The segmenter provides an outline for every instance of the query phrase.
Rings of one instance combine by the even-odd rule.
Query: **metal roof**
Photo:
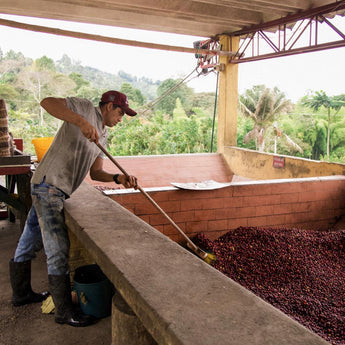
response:
[[[321,6],[332,4],[340,4],[344,5],[344,1],[324,0],[213,0],[58,0],[0,0],[0,13],[11,14],[88,23],[173,33],[192,35],[203,37],[212,37],[224,33],[228,34],[260,25]]]

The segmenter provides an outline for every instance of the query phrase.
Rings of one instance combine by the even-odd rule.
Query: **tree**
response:
[[[64,75],[55,72],[48,60],[44,59],[36,59],[32,64],[32,65],[24,69],[18,74],[17,87],[29,91],[35,105],[39,113],[40,125],[44,124],[43,110],[39,105],[42,99],[47,96],[52,95],[59,97],[63,97],[72,91],[76,84],[71,79]],[[47,62],[50,69],[46,69]]]
[[[192,100],[192,104],[193,110],[192,108],[193,112],[195,108],[199,108],[204,110],[204,113],[211,117],[212,117],[214,112],[215,98],[215,93],[213,92],[204,92],[200,93],[197,93],[193,95]]]
[[[263,152],[265,148],[265,138],[267,129],[271,127],[275,121],[277,116],[288,112],[292,110],[292,104],[289,100],[285,99],[285,94],[281,92],[276,86],[274,89],[267,88],[263,85],[253,86],[252,90],[246,90],[244,94],[240,96],[239,104],[241,112],[247,117],[251,118],[253,122],[253,128],[244,137],[244,142],[248,142],[252,139],[255,140],[257,149],[261,152]]]
[[[176,119],[182,119],[187,118],[187,116],[179,98],[177,98],[176,101],[176,105],[174,110],[173,111],[173,118]]]
[[[328,160],[330,155],[330,139],[332,119],[331,118],[331,110],[339,111],[341,107],[345,105],[345,96],[343,95],[331,97],[326,95],[326,93],[322,90],[320,91],[316,91],[313,95],[305,97],[302,102],[305,105],[316,111],[317,111],[322,107],[326,108],[327,112],[327,148],[326,146]]]
[[[17,98],[19,94],[18,93],[12,85],[6,84],[1,84],[0,82],[0,99],[3,99],[10,102],[11,104],[11,109],[12,107],[12,101],[16,98]]]
[[[71,59],[68,55],[64,54],[63,55],[61,59],[57,61],[57,66],[60,68],[62,68],[64,72],[69,74],[70,73],[72,72],[72,68],[73,68],[72,64],[72,60]]]
[[[36,59],[35,63],[38,70],[49,70],[55,72],[56,70],[55,64],[53,60],[52,59],[45,56],[42,57],[37,59]]]
[[[89,86],[90,84],[90,82],[84,79],[80,73],[73,72],[69,74],[69,78],[75,82],[76,86],[74,90],[77,93],[79,89],[85,86]]]
[[[161,100],[156,104],[155,109],[160,110],[173,117],[173,111],[175,107],[176,103],[176,99],[179,98],[183,107],[187,113],[190,111],[192,104],[192,100],[193,90],[184,84],[180,84],[181,80],[168,79],[163,81],[157,89],[158,100],[161,96]]]
[[[90,86],[83,86],[79,88],[75,96],[78,97],[85,98],[89,100],[94,104],[98,104],[100,97],[100,91]]]
[[[8,83],[12,83],[16,80],[16,76],[20,71],[21,69],[25,68],[28,63],[31,63],[31,60],[27,60],[22,53],[15,53],[14,51],[10,50],[6,55],[5,57],[0,60],[0,82],[1,84]]]
[[[120,90],[123,94],[124,92],[128,98],[128,100],[133,102],[137,105],[143,105],[144,101],[144,98],[140,90],[133,87],[131,84],[127,83],[123,83]]]

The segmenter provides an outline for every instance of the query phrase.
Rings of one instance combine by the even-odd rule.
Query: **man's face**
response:
[[[119,107],[116,107],[114,110],[114,107],[112,103],[108,103],[106,106],[106,110],[103,115],[103,124],[106,126],[111,127],[115,126],[120,122],[121,122],[123,117],[125,114],[123,110]]]

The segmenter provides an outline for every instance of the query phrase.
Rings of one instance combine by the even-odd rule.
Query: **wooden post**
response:
[[[229,57],[224,56],[220,56],[220,62],[225,67],[220,71],[219,80],[218,117],[217,149],[218,153],[223,153],[226,146],[237,146],[237,118],[238,96],[238,64],[229,64]],[[239,44],[239,37],[231,37],[224,35],[220,37],[220,43],[222,47],[222,50],[226,50],[237,51]]]

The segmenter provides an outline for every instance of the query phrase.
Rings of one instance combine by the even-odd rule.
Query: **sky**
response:
[[[120,70],[137,77],[146,77],[155,81],[170,78],[183,78],[193,71],[197,63],[194,54],[189,53],[169,52],[160,50],[127,46],[66,37],[12,28],[0,25],[0,47],[4,54],[11,49],[17,52],[21,52],[26,56],[34,59],[46,56],[57,62],[65,53],[75,62],[115,74]],[[286,94],[287,98],[295,102],[308,93],[321,90],[325,91],[327,95],[332,96],[345,93],[345,47],[328,50],[239,64],[239,77],[238,84],[240,94],[256,85],[262,84],[268,87],[277,87]],[[131,40],[188,47],[193,48],[193,42],[205,38],[198,37],[106,26],[85,24],[8,15],[0,14],[1,18],[38,25],[55,27],[61,29],[84,32]],[[190,81],[187,85],[197,92],[210,91],[215,93],[216,85],[216,76],[213,72],[206,76],[202,75]],[[335,17],[335,25],[345,33],[345,17]],[[330,30],[324,30],[326,38]]]

